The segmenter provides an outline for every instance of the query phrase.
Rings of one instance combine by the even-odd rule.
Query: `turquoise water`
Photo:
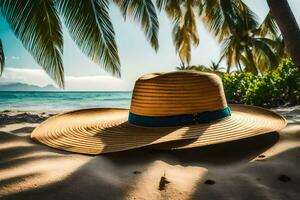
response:
[[[106,107],[129,108],[131,97],[132,92],[8,92],[0,91],[0,111],[7,110],[35,111],[65,111],[77,109],[87,108],[102,107]]]

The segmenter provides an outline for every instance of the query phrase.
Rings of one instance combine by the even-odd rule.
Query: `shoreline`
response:
[[[1,122],[0,120],[0,125],[5,125],[5,122],[7,122],[7,119],[12,120],[16,118],[21,122],[23,121],[21,120],[28,121],[34,123],[39,123],[48,118],[55,115],[72,111],[77,110],[96,108],[97,107],[85,107],[87,108],[71,109],[64,109],[59,112],[60,111],[54,110],[42,110],[44,111],[36,110],[28,110],[8,109],[0,110],[0,119],[2,118]],[[299,118],[299,122],[300,120],[300,105],[295,105],[297,106],[287,106],[283,107],[271,108],[270,110],[274,111],[285,116],[287,120],[294,120],[298,121],[298,120],[294,118]],[[111,107],[106,107],[109,108]],[[119,107],[114,107],[117,108]]]

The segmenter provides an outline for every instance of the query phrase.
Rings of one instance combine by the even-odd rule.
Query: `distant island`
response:
[[[3,91],[59,91],[60,89],[50,84],[43,87],[38,86],[34,85],[32,85],[24,83],[0,83],[0,92]]]

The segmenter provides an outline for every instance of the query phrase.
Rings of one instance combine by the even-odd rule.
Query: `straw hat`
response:
[[[286,121],[282,116],[271,111],[258,107],[242,105],[227,105],[221,80],[217,75],[209,73],[182,71],[184,72],[157,73],[144,75],[137,80],[133,91],[130,109],[100,108],[80,110],[66,113],[52,117],[41,124],[33,131],[31,137],[51,147],[68,151],[89,154],[97,154],[121,151],[156,144],[168,142],[168,148],[172,148],[172,141],[192,139],[191,142],[185,143],[181,146],[177,144],[173,148],[190,148],[236,140],[279,130],[286,126]]]

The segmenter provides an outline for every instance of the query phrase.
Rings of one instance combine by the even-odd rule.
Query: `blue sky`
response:
[[[160,27],[159,34],[159,41],[160,47],[157,53],[151,48],[138,24],[129,20],[125,23],[119,11],[115,6],[111,6],[110,14],[116,33],[116,39],[119,50],[119,54],[121,61],[121,68],[122,76],[121,80],[113,78],[99,66],[93,63],[78,49],[69,36],[66,30],[64,30],[64,63],[66,79],[66,89],[73,90],[131,90],[136,79],[141,75],[145,73],[168,71],[173,71],[180,61],[176,55],[172,42],[171,32],[172,28],[170,22],[163,12],[159,16]],[[2,17],[0,17],[0,38],[2,39],[6,56],[6,68],[3,75],[0,79],[0,82],[23,82],[42,86],[53,82],[45,74],[31,56],[24,48],[21,43],[10,30],[8,25]],[[198,23],[198,29],[200,37],[200,43],[198,48],[192,50],[192,59],[191,64],[200,64],[209,65],[212,60],[216,61],[219,59],[220,47],[213,37],[199,21]],[[265,0],[244,0],[258,15],[261,20],[269,10]],[[300,0],[289,0],[290,5],[297,19],[300,24]]]

